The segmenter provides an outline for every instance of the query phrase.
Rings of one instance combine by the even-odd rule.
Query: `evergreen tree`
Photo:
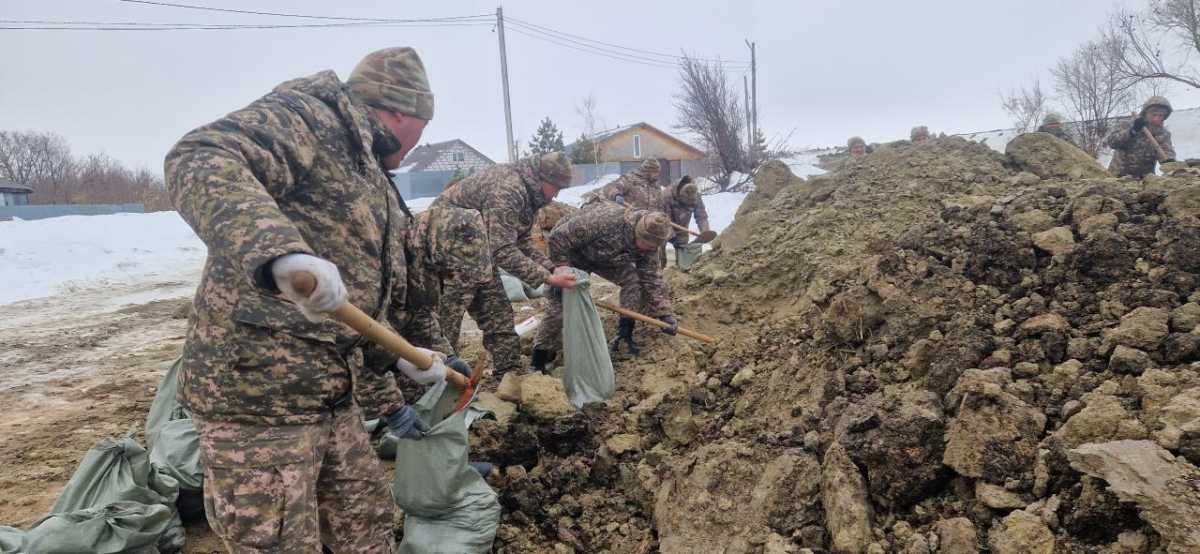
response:
[[[584,134],[581,134],[574,145],[571,154],[571,162],[577,164],[587,164],[598,163],[595,143]]]
[[[542,121],[539,127],[529,142],[529,153],[532,155],[539,155],[552,152],[564,150],[563,134],[547,116]]]

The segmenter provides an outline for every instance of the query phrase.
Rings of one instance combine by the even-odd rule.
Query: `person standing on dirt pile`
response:
[[[403,322],[406,291],[404,240],[407,210],[387,175],[417,143],[433,113],[433,98],[422,62],[412,48],[389,48],[366,55],[343,84],[332,70],[288,81],[246,107],[188,133],[167,153],[164,176],[175,208],[208,246],[208,259],[196,296],[183,356],[179,399],[193,415],[200,438],[208,522],[231,552],[316,552],[325,545],[339,552],[392,553],[394,506],[382,467],[371,449],[360,406],[376,406],[396,436],[421,438],[419,421],[392,381],[376,370],[397,366],[428,383],[444,379],[446,368],[439,355],[430,370],[420,371],[323,316],[346,301],[368,308],[385,326]],[[306,298],[290,285],[301,272],[315,276],[316,288]]]
[[[1070,136],[1063,127],[1062,117],[1058,113],[1050,112],[1043,119],[1042,123],[1036,131],[1050,134],[1058,138],[1074,145],[1074,142]]]
[[[928,143],[930,139],[930,134],[928,128],[922,125],[923,126],[917,126],[912,129],[910,133],[910,140],[915,145],[923,145]]]
[[[1161,96],[1152,96],[1144,104],[1139,116],[1118,126],[1108,137],[1106,142],[1115,151],[1108,171],[1118,176],[1131,176],[1138,179],[1154,173],[1159,159],[1159,155],[1153,143],[1145,134],[1147,129],[1167,156],[1165,162],[1173,161],[1175,157],[1171,134],[1163,125],[1173,110],[1168,100]]]
[[[647,159],[637,169],[586,195],[584,203],[585,207],[605,200],[613,202],[632,208],[650,210],[660,210],[662,189],[659,185],[659,180],[661,169],[657,159]]]
[[[669,217],[672,223],[685,228],[689,226],[694,215],[701,234],[710,230],[707,211],[698,187],[689,176],[684,176],[676,185],[664,192],[663,210]],[[675,248],[681,248],[689,243],[690,237],[688,232],[676,229],[670,241]],[[660,252],[660,264],[665,267],[665,246]]]
[[[847,140],[847,145],[850,156],[855,157],[865,155],[867,152],[867,147],[865,141],[861,137],[855,136]]]
[[[550,257],[556,268],[572,267],[597,274],[620,286],[620,306],[659,318],[672,327],[662,329],[664,333],[674,335],[678,329],[666,287],[662,280],[656,252],[673,234],[668,217],[659,211],[627,209],[614,203],[602,203],[566,216],[556,225],[549,237]],[[551,294],[547,304],[545,321],[540,325],[534,342],[532,358],[533,371],[544,372],[562,346],[562,300],[560,294]],[[637,354],[639,349],[633,338],[634,319],[620,318],[618,324],[618,336],[612,343],[613,350],[618,351],[621,340],[626,342],[630,353]]]
[[[554,267],[545,254],[535,248],[531,239],[531,231],[537,212],[552,201],[560,190],[570,185],[572,173],[570,161],[560,151],[524,159],[512,164],[497,164],[465,178],[442,192],[431,206],[436,207],[454,207],[476,211],[482,216],[493,265],[488,283],[475,289],[473,298],[463,298],[440,312],[442,325],[448,329],[459,329],[464,310],[469,311],[483,329],[492,329],[494,334],[488,349],[497,373],[522,370],[519,339],[513,327],[514,313],[503,286],[498,269],[503,269],[532,287],[544,285],[557,288],[570,288],[574,286],[574,276],[551,273]]]

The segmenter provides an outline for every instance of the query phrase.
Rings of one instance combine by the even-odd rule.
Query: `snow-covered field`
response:
[[[89,216],[68,216],[30,221],[0,221],[0,304],[66,293],[77,289],[142,282],[194,281],[207,255],[205,246],[175,211],[144,214],[120,214]]]

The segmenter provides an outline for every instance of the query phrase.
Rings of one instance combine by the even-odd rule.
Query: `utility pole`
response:
[[[746,43],[750,49],[751,53],[751,99],[753,111],[751,116],[753,123],[753,127],[752,131],[756,138],[758,131],[757,87],[756,82],[756,44],[747,40]]]
[[[506,136],[508,159],[510,163],[516,161],[516,151],[513,138],[511,109],[509,87],[504,28],[504,23],[502,7],[498,7],[496,12],[502,77],[503,95],[506,125]]]
[[[746,116],[747,136],[747,151],[752,153],[753,143],[753,128],[752,117],[750,109],[750,92],[746,74],[743,75],[744,92]]]

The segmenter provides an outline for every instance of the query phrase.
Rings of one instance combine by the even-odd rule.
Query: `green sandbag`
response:
[[[174,507],[179,492],[177,480],[159,472],[150,464],[147,452],[132,438],[126,437],[119,440],[105,439],[88,451],[51,510],[51,514],[60,515],[87,509],[98,510],[116,503],[132,502],[149,506],[162,505],[171,514],[172,524],[158,537],[158,549],[163,552],[175,552],[182,548],[184,540],[182,524]]]
[[[182,363],[178,358],[164,376],[159,386],[147,417],[146,434],[151,463],[163,473],[175,479],[182,491],[201,492],[203,481],[203,469],[200,462],[198,433],[188,413],[177,401],[178,377]]]
[[[563,381],[568,398],[575,407],[582,408],[585,404],[605,401],[615,394],[615,377],[602,322],[589,292],[590,284],[588,273],[570,267],[576,278],[576,287],[563,290],[563,338],[565,365]]]
[[[680,247],[675,247],[675,253],[678,267],[684,270],[688,269],[696,263],[703,251],[703,243],[690,243]]]
[[[25,532],[9,527],[0,527],[0,553],[76,554],[80,553],[113,554],[158,554],[160,537],[175,523],[171,509],[161,504],[148,505],[136,502],[117,502],[99,508],[78,510],[69,513],[53,514],[37,522],[30,531]]]
[[[510,302],[526,302],[530,299],[525,292],[526,288],[523,282],[514,276],[501,272],[501,278],[507,297]]]
[[[413,406],[420,418],[430,426],[430,432],[420,440],[402,439],[397,440],[395,473],[392,491],[396,503],[405,513],[404,536],[398,550],[399,554],[453,554],[490,553],[501,512],[497,496],[480,475],[468,465],[467,409],[453,411],[460,392],[442,383],[432,387]]]

